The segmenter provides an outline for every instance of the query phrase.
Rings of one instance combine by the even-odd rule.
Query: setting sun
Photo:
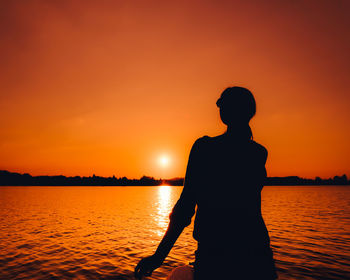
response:
[[[161,155],[163,156],[160,156],[158,162],[160,166],[164,168],[168,167],[170,163],[170,159],[169,156],[165,155]]]

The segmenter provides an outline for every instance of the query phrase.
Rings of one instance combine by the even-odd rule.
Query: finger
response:
[[[136,279],[137,279],[141,280],[143,276],[143,274],[141,273],[135,273],[135,275],[134,275]]]
[[[140,272],[141,267],[140,262],[135,268],[134,273],[135,277],[140,278],[141,277]]]
[[[151,266],[153,267],[149,267],[147,271],[147,276],[151,276],[153,272],[155,269],[155,267]]]
[[[145,260],[141,259],[136,266],[134,272],[139,274],[141,269],[142,269],[143,264],[144,266],[144,261]]]
[[[141,266],[139,270],[137,272],[137,276],[139,277],[146,276],[147,270],[147,268]]]

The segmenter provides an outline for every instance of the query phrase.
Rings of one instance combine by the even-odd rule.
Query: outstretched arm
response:
[[[170,221],[168,228],[166,232],[155,253],[151,256],[142,259],[138,264],[135,269],[135,277],[140,279],[144,276],[150,276],[154,270],[161,266],[163,262],[169,253],[171,249],[180,235],[184,228],[176,224],[172,221]]]
[[[197,165],[195,162],[197,157],[198,147],[198,141],[197,139],[191,150],[187,167],[183,190],[179,199],[175,205],[170,216],[170,221],[166,232],[156,251],[152,256],[144,258],[139,262],[135,269],[135,277],[140,279],[144,276],[150,276],[155,269],[161,266],[173,246],[185,227],[191,223],[191,219],[195,212],[195,207],[196,205],[194,193],[194,186],[197,170],[196,172]]]

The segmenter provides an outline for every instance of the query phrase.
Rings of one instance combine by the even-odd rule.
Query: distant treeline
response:
[[[162,185],[183,186],[184,178],[160,179],[155,179],[154,177],[144,176],[139,179],[129,179],[126,177],[102,177],[98,176],[80,177],[81,176],[67,177],[62,175],[56,176],[32,176],[26,173],[25,174],[15,173],[7,171],[0,171],[0,186],[155,186]],[[307,179],[296,176],[280,177],[268,177],[266,180],[265,185],[276,186],[288,185],[292,186],[297,185],[350,185],[350,182],[346,175],[342,175],[327,179],[321,179],[319,176],[314,179]]]

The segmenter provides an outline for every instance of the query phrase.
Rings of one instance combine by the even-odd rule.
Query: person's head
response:
[[[220,115],[222,122],[228,126],[236,126],[247,125],[256,112],[256,105],[254,97],[252,93],[248,89],[241,87],[234,86],[236,87],[230,87],[225,89],[216,103],[220,110]]]

